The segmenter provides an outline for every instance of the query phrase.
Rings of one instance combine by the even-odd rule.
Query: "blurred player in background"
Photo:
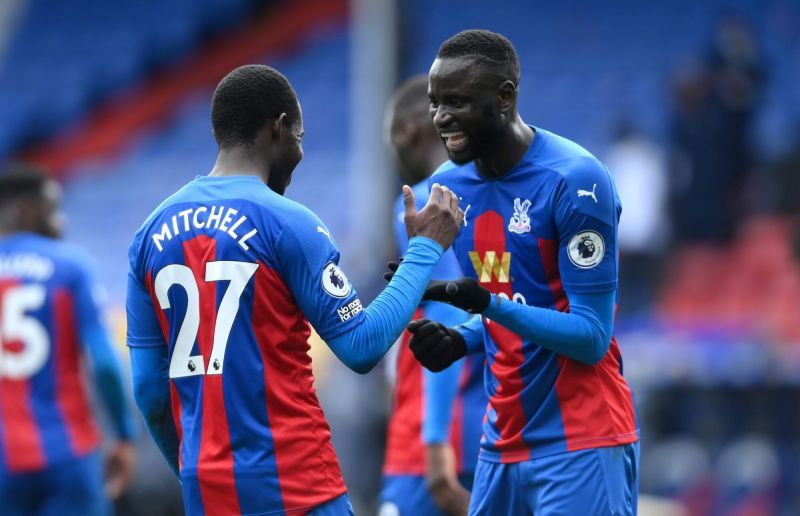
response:
[[[266,65],[248,65],[232,71],[219,84],[212,99],[212,127],[220,151],[210,175],[193,180],[161,204],[142,225],[131,245],[127,311],[135,396],[157,445],[181,480],[186,510],[190,514],[252,514],[305,513],[317,515],[352,514],[327,423],[315,395],[308,342],[310,322],[338,357],[354,371],[369,372],[400,335],[418,305],[434,267],[459,230],[463,216],[454,193],[435,184],[426,208],[416,213],[412,189],[405,187],[405,220],[412,236],[403,265],[383,292],[365,309],[338,264],[340,253],[326,225],[308,209],[282,196],[302,155],[303,120],[295,90],[283,75]]]
[[[127,489],[133,475],[134,465],[132,440],[134,428],[123,386],[118,362],[101,311],[102,290],[96,281],[90,257],[81,249],[58,240],[61,232],[60,187],[56,182],[31,167],[12,164],[0,176],[0,513],[7,515],[57,514],[62,515],[99,515],[109,512],[107,497],[116,498]],[[107,456],[105,482],[99,449],[102,438],[93,418],[82,378],[82,357],[86,354],[91,359],[94,381],[114,424],[118,439]]]
[[[390,353],[395,381],[394,404],[389,426],[381,503],[385,514],[415,515],[466,514],[469,502],[469,491],[477,459],[483,415],[488,402],[483,389],[483,355],[472,355],[435,374],[422,368],[408,348],[409,332],[403,332],[401,346],[394,346]],[[447,157],[428,114],[427,77],[422,75],[410,79],[401,85],[390,104],[387,116],[389,139],[401,168],[401,178],[412,186],[419,210],[428,196],[427,178]],[[468,313],[442,303],[423,303],[415,314],[415,318],[422,317],[448,325],[456,325],[466,321]],[[438,279],[453,279],[463,276],[452,251],[446,251],[432,277]],[[397,201],[394,212],[395,237],[399,253],[404,252],[408,244],[404,222],[404,204],[401,196]]]
[[[612,331],[617,292],[617,227],[621,209],[613,181],[603,164],[579,145],[550,132],[524,124],[517,110],[520,70],[515,48],[505,37],[488,31],[472,30],[459,33],[443,43],[429,73],[430,114],[451,159],[430,179],[458,191],[466,214],[464,227],[454,243],[454,252],[467,277],[453,282],[434,282],[426,293],[426,299],[442,300],[481,316],[453,329],[431,321],[414,321],[408,328],[415,334],[408,345],[421,362],[435,371],[468,354],[481,351],[487,353],[486,388],[490,399],[469,513],[493,515],[556,514],[635,514],[637,501],[639,432],[631,391],[622,374],[622,359]]]

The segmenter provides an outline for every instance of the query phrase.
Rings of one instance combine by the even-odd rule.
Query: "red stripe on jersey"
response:
[[[597,365],[588,365],[562,356],[558,357],[561,370],[556,382],[555,387],[561,409],[567,447],[568,451],[630,443],[638,440],[631,390],[619,371],[619,350],[615,339],[611,339],[611,349]]]
[[[0,411],[2,415],[3,427],[0,432],[3,438],[3,449],[6,460],[8,471],[13,472],[35,471],[44,467],[46,460],[44,453],[40,431],[31,407],[30,384],[27,379],[12,379],[0,376]],[[3,348],[0,354],[20,352],[25,344],[19,341],[4,341],[0,338],[0,344]],[[18,284],[15,280],[0,281],[0,318],[2,317],[5,292]]]
[[[424,376],[422,366],[417,362],[408,346],[411,334],[405,329],[400,338],[400,342],[395,344],[399,348],[396,367],[396,380],[393,412],[389,421],[385,459],[383,473],[387,475],[424,475],[426,470],[426,453],[421,434],[424,408],[423,391]],[[417,308],[412,319],[422,318],[422,310]]]
[[[569,304],[568,299],[564,291],[558,264],[558,241],[539,238],[538,243],[541,259],[549,287],[553,295],[555,306],[558,311],[565,312],[569,312]]]
[[[53,365],[57,406],[65,425],[71,448],[75,454],[81,456],[87,454],[99,445],[101,437],[94,421],[86,395],[81,372],[79,350],[75,321],[77,316],[73,299],[68,290],[58,289],[53,292],[53,332],[54,336]]]
[[[260,261],[255,277],[255,287],[252,311],[252,326],[262,354],[268,420],[272,436],[279,483],[285,511],[319,505],[340,495],[346,491],[336,456],[331,443],[330,431],[316,396],[308,342],[310,327],[289,290],[279,275]]]
[[[182,436],[181,413],[181,404],[179,395],[174,383],[170,378],[170,388],[171,408],[173,420],[176,428],[176,431],[179,442],[178,460],[179,471],[182,467]],[[165,344],[168,348],[169,338],[169,322],[163,309],[161,309],[155,293],[152,272],[148,271],[146,277],[146,286],[150,295],[164,339]]]
[[[520,370],[524,362],[521,337],[507,329],[484,318],[486,328],[498,349],[490,366],[490,371],[497,380],[498,385],[494,395],[490,397],[490,403],[497,415],[495,423],[501,437],[495,444],[501,455],[501,462],[508,463],[530,458],[530,452],[523,440],[523,432],[526,422],[526,418],[520,395],[524,385]],[[497,213],[490,209],[475,219],[474,241],[475,249],[481,262],[485,264],[487,252],[494,251],[497,259],[501,261],[506,249],[504,219]],[[490,282],[481,282],[482,286],[497,294],[505,294],[509,300],[513,298],[513,290],[511,278],[501,278],[490,271]]]
[[[233,456],[223,391],[222,375],[207,375],[203,376],[201,439],[197,469],[197,474],[203,506],[207,514],[236,514],[240,513],[233,469]],[[197,341],[200,352],[204,358],[205,371],[208,371],[213,344],[217,310],[216,282],[205,282],[206,263],[216,261],[216,241],[208,236],[201,235],[183,243],[185,263],[193,272],[199,290],[200,318]]]
[[[557,355],[560,371],[555,383],[555,388],[561,410],[567,448],[571,451],[595,447],[617,445],[636,441],[638,437],[630,387],[620,373],[621,356],[615,338],[611,338],[611,347],[601,362],[593,366],[570,359],[562,355]],[[569,311],[569,303],[563,288],[558,265],[558,246],[555,240],[538,239],[542,261],[556,308],[563,312]]]

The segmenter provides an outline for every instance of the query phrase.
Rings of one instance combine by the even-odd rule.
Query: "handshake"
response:
[[[454,362],[466,355],[466,342],[460,333],[437,322],[424,319],[411,321],[407,327],[412,336],[408,346],[416,358],[425,368],[437,372],[445,369]],[[444,302],[473,314],[480,314],[488,307],[491,300],[491,293],[479,285],[475,279],[466,277],[455,280],[447,281],[431,280],[421,300]],[[389,262],[384,278],[389,282],[400,265],[401,259],[397,262]]]

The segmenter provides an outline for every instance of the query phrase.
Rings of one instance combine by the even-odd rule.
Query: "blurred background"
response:
[[[383,110],[394,86],[411,74],[426,73],[442,40],[465,28],[486,28],[503,33],[515,44],[522,66],[519,110],[526,121],[575,140],[606,162],[615,177],[624,208],[620,226],[621,296],[616,331],[625,362],[625,374],[635,389],[642,432],[641,493],[652,496],[640,514],[800,515],[800,241],[797,220],[800,210],[800,0],[637,0],[537,2],[514,0],[494,3],[466,0],[124,0],[1,0],[0,5],[0,161],[26,160],[41,164],[65,183],[68,239],[87,247],[99,260],[111,301],[109,309],[124,361],[124,303],[128,245],[136,228],[161,200],[212,166],[216,150],[210,127],[210,99],[214,86],[231,68],[248,63],[266,63],[284,72],[298,92],[305,118],[305,156],[286,195],[312,208],[330,227],[342,249],[343,266],[366,302],[381,289],[383,264],[392,255],[390,207],[401,186],[383,138]],[[389,396],[383,370],[362,377],[348,371],[318,342],[314,347],[318,392],[332,427],[334,442],[357,514],[375,514]],[[179,487],[143,430],[139,440],[139,469],[134,489],[117,504],[118,514],[181,514]]]

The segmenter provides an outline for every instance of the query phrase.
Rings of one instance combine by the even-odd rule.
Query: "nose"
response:
[[[445,127],[451,123],[452,116],[447,109],[440,105],[434,110],[433,115],[433,123],[437,128],[441,128]]]

